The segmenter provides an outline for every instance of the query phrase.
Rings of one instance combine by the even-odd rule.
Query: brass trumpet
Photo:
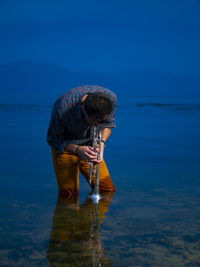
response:
[[[91,186],[92,179],[95,172],[95,165],[97,165],[96,174],[95,186],[91,195],[90,196],[92,199],[94,203],[98,203],[101,198],[101,196],[99,190],[99,179],[100,165],[98,162],[97,164],[93,163],[92,164],[90,168],[90,171],[89,182]],[[101,133],[96,131],[98,130],[94,126],[93,135],[92,146],[94,149],[95,145],[99,145],[99,150],[97,159],[101,158],[100,157],[101,151]]]

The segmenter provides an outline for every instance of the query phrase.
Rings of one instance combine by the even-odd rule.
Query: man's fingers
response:
[[[97,153],[94,151],[90,149],[86,151],[87,154],[94,157],[97,157]]]
[[[100,148],[98,147],[96,147],[95,150],[98,154],[100,150]]]
[[[92,154],[87,152],[86,150],[85,154],[86,158],[87,156],[89,160],[95,160],[97,157],[97,153]]]
[[[87,152],[92,155],[97,156],[97,154],[92,147],[88,147],[88,151]]]

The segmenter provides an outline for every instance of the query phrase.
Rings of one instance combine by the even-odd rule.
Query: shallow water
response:
[[[58,199],[56,182],[51,161],[50,149],[45,141],[46,130],[48,126],[51,108],[47,106],[0,105],[1,129],[0,135],[1,145],[1,158],[0,173],[1,185],[0,208],[1,212],[0,223],[0,266],[101,266],[147,266],[200,266],[200,260],[200,112],[200,98],[157,98],[152,99],[146,98],[121,98],[117,114],[117,127],[107,145],[105,157],[110,171],[117,189],[115,195],[105,195],[96,210],[88,195],[90,190],[82,176],[80,180],[80,198],[69,201]]]

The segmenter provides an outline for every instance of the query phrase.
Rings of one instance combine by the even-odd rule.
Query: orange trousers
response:
[[[59,193],[64,196],[68,197],[78,195],[79,191],[79,169],[89,184],[90,165],[82,160],[78,157],[68,152],[64,152],[63,154],[59,154],[57,150],[53,149],[52,150],[53,162],[58,185]],[[99,184],[99,188],[100,192],[115,192],[115,187],[113,183],[106,165],[104,159],[100,164]],[[91,186],[92,190],[94,188],[96,176],[94,174],[92,179]]]

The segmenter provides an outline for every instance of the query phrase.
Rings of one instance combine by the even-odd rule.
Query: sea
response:
[[[46,141],[46,135],[51,113],[52,105],[46,105],[0,104],[0,120],[1,124],[0,141],[0,266],[55,266],[61,267],[74,266],[95,267],[111,266],[116,267],[181,266],[200,266],[200,97],[131,97],[119,96],[116,114],[116,127],[106,145],[105,154],[105,159],[116,188],[115,194],[103,194],[99,204],[94,204],[88,196],[91,190],[84,177],[80,176],[80,197],[75,200],[63,199],[58,196],[57,183],[52,163],[51,150]]]

